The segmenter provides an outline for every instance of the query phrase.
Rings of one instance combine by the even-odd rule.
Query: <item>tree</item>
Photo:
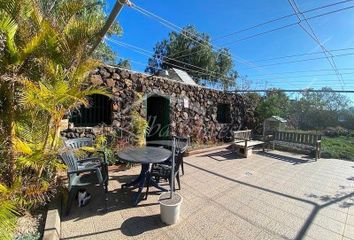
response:
[[[292,107],[291,114],[292,118],[297,120],[296,127],[305,130],[311,130],[315,129],[319,130],[328,127],[334,127],[340,125],[339,118],[339,114],[345,111],[349,106],[350,100],[345,96],[341,94],[333,92],[331,88],[325,87],[321,89],[327,92],[303,92],[300,99],[296,102],[294,102]]]
[[[66,113],[75,110],[82,104],[88,105],[87,96],[94,94],[107,94],[105,90],[91,84],[88,78],[89,73],[98,66],[99,62],[87,55],[87,50],[90,46],[92,39],[101,27],[102,22],[98,22],[95,14],[90,15],[90,8],[82,1],[53,1],[53,5],[40,5],[46,1],[20,0],[0,0],[0,120],[0,215],[1,223],[5,219],[13,218],[16,209],[23,210],[47,199],[47,193],[55,184],[54,178],[56,169],[62,166],[57,158],[57,151],[59,147],[59,128],[60,122]],[[7,225],[0,225],[0,239],[9,239],[14,222],[10,220]]]
[[[170,32],[168,39],[165,39],[155,45],[153,56],[148,61],[148,65],[145,71],[151,74],[156,74],[161,69],[166,69],[174,67],[183,69],[194,78],[197,83],[200,83],[203,79],[211,83],[219,83],[226,89],[235,85],[236,78],[238,77],[237,72],[233,70],[234,64],[228,49],[224,48],[216,50],[213,49],[210,38],[207,34],[198,32],[193,26],[185,26],[181,32]]]
[[[117,67],[125,69],[129,69],[130,71],[131,67],[131,62],[127,59],[120,59],[118,63],[116,65]]]
[[[77,12],[81,18],[89,18],[93,25],[102,27],[107,19],[106,15],[104,11],[104,1],[100,0],[84,0],[86,1],[78,0],[73,1],[71,0],[40,0],[39,3],[43,13],[43,15],[48,16],[52,15],[52,19],[53,18],[59,19],[63,17],[65,11],[68,11],[63,21],[67,21],[70,17],[70,13],[74,8],[79,11]],[[107,64],[115,65],[117,56],[116,54],[109,45],[109,44],[104,41],[102,41],[93,53],[93,58],[101,61]],[[109,29],[105,36],[110,37],[114,35],[122,36],[123,31],[119,23],[115,21]],[[76,8],[79,6],[83,6],[80,10]],[[73,4],[69,5],[70,2],[73,2]],[[75,16],[78,17],[78,15]]]
[[[256,116],[261,123],[267,118],[271,117],[272,116],[278,116],[286,118],[288,114],[290,103],[290,101],[287,95],[283,92],[278,89],[273,89],[269,91],[268,91],[264,97],[261,100],[259,104],[256,109]]]

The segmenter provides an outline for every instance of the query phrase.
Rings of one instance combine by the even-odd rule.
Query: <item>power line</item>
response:
[[[200,67],[194,65],[178,60],[171,58],[167,57],[165,58],[170,59],[179,62],[179,63],[194,67],[195,68],[202,70],[203,72],[178,65],[168,62],[168,64],[182,69],[187,71],[191,71],[205,75],[213,77],[218,77],[225,80],[232,80],[229,78],[224,77],[217,73],[212,71],[209,71]],[[110,38],[106,37],[107,40],[111,42],[127,48],[132,49],[132,50],[148,57],[150,57],[149,53],[150,54],[154,54],[154,53],[148,50],[138,47],[134,45],[118,41],[116,41]],[[210,72],[212,73],[216,73],[215,75],[210,74]]]
[[[194,34],[188,33],[194,36],[196,38],[200,40],[200,41],[197,40],[183,33],[183,29],[175,24],[172,23],[148,11],[147,10],[140,7],[135,4],[132,4],[133,9],[137,10],[138,11],[147,16],[154,18],[163,25],[175,31],[175,28],[182,30],[181,34],[194,42],[203,46],[212,47],[210,48],[215,49],[215,46],[214,46],[204,39],[200,39],[199,37]],[[252,66],[257,69],[258,72],[259,70],[257,67],[257,65],[238,56],[231,56],[233,60],[240,63],[245,65]],[[229,57],[230,56],[224,53],[219,53],[222,55]],[[207,45],[205,45],[206,42]]]
[[[327,57],[315,57],[317,58],[312,58],[304,59],[289,61],[273,63],[269,64],[259,65],[259,67],[264,67],[275,66],[287,64],[298,63],[317,60],[323,59],[327,59]],[[333,55],[333,57],[339,57],[350,56],[354,55],[354,53],[344,53],[346,54],[341,54]],[[246,68],[243,70],[254,69],[252,68]],[[332,70],[333,72],[333,69]]]
[[[256,28],[260,26],[266,25],[283,19],[291,17],[297,15],[294,13],[292,14],[291,14],[274,19],[249,27],[246,28],[217,38],[218,39],[219,39],[227,37]],[[228,43],[221,45],[224,46],[231,45],[231,44],[253,38],[264,34],[269,33],[287,28],[293,26],[297,25],[297,23],[293,23],[287,25],[270,30],[257,34],[247,37]],[[342,1],[331,4],[318,7],[304,11],[304,13],[306,13],[320,10],[326,8],[333,7],[333,6],[353,1],[354,0],[344,0],[346,1]],[[183,51],[173,54],[173,56],[175,56],[183,52],[187,51],[189,50],[183,50]],[[185,55],[184,55],[177,57],[179,58],[191,55],[189,54]],[[321,16],[325,16],[321,14],[313,17],[314,18]],[[332,12],[327,13],[331,15]]]
[[[132,62],[143,66],[145,66],[147,65],[141,62],[130,59],[128,59]],[[273,84],[277,84],[281,83],[284,84],[288,84],[288,82],[273,82],[275,81],[271,82],[274,87],[275,85]],[[140,53],[147,56],[143,51],[150,52],[149,51],[142,49],[141,49],[142,51],[137,51]],[[297,81],[294,86],[301,84],[300,81]],[[122,46],[124,45],[118,42],[117,43],[118,45],[122,45]],[[327,82],[329,81],[333,81],[331,80],[323,80]],[[151,66],[152,68],[157,69],[159,69],[154,67]],[[317,85],[316,83],[316,86],[324,86],[322,85]],[[325,70],[323,69],[319,70],[321,71]],[[335,85],[331,84],[332,87]],[[254,80],[258,80],[256,79],[251,79]],[[326,70],[324,71],[328,71],[330,70]],[[190,69],[185,69],[188,70]],[[196,70],[191,70],[194,71]],[[129,45],[128,43],[127,45]],[[136,48],[138,48],[137,46]],[[177,67],[179,67],[178,65]],[[352,70],[354,70],[353,68]],[[334,81],[336,81],[335,79]],[[307,80],[306,82],[308,82]]]
[[[162,24],[167,27],[173,30],[176,28],[180,30],[184,29],[180,27],[146,10],[134,4],[133,3],[133,8],[137,10],[147,16],[152,17],[156,19]],[[206,46],[202,43],[204,42],[205,43],[206,42],[208,47],[215,48],[215,47],[209,44],[210,43],[203,39],[201,39],[197,36],[192,34],[189,35],[191,35],[198,39],[199,39],[199,41],[187,35],[184,35],[187,37],[198,44]],[[328,12],[314,16],[307,18],[311,19],[323,16],[337,12],[349,9],[354,7],[354,6],[350,6],[350,7],[338,9],[338,10]],[[239,58],[243,60],[241,61],[233,57],[233,59],[242,64],[254,66],[253,68],[259,69],[260,67],[250,61],[245,60],[239,57]],[[325,8],[327,6],[321,6],[323,7],[318,7],[317,9]],[[350,2],[348,1],[344,1],[340,2],[335,4],[337,4],[346,2]],[[293,24],[291,25],[296,25],[297,23]],[[270,31],[274,31],[276,30],[272,30]]]
[[[214,38],[214,40],[217,40],[235,35],[252,29],[257,28],[261,26],[267,25],[271,23],[291,17],[297,15],[294,13],[292,14],[287,15],[277,18],[273,19],[248,27],[245,28],[228,34]],[[332,7],[336,5],[343,4],[348,2],[352,2],[354,0],[344,0],[346,1],[342,1],[327,5],[322,6],[307,10],[306,10],[302,13],[307,13],[319,10],[326,8]]]
[[[132,8],[136,10],[149,17],[155,18],[158,22],[170,29],[174,31],[176,31],[175,27],[176,28],[180,31],[181,34],[197,44],[204,46],[210,47],[215,50],[215,47],[206,40],[201,38],[198,36],[189,32],[186,34],[183,33],[183,28],[180,27],[175,24],[171,23],[170,21],[166,20],[161,17],[154,14],[147,10],[140,7],[135,4],[132,4]],[[242,57],[237,56],[241,61],[237,59],[235,57],[231,57],[234,58],[232,59],[242,64],[249,65],[250,65],[246,60],[241,58]],[[196,38],[196,39],[187,35],[189,34],[193,36]],[[229,56],[225,54],[221,54],[224,55],[228,57]],[[200,40],[198,41],[199,40],[195,40],[198,39]]]
[[[281,56],[269,58],[256,60],[253,60],[253,62],[258,62],[271,61],[281,59],[291,58],[298,57],[313,55],[321,54],[324,52],[320,51],[319,51],[317,52],[303,53],[288,55]],[[338,52],[350,50],[354,50],[354,48],[352,47],[348,48],[344,48],[338,49],[327,50],[330,52]]]
[[[227,46],[243,41],[257,37],[262,35],[280,30],[294,26],[298,24],[298,22],[293,23],[289,24],[280,27],[269,30],[252,35],[243,38],[228,42],[228,43],[221,45],[223,46]],[[347,10],[354,8],[354,4],[353,6],[351,6],[332,11],[317,15],[305,18],[307,19],[305,20],[309,20],[321,17],[339,12]]]
[[[321,72],[333,72],[333,69],[313,69],[311,70],[304,70],[292,71],[280,72],[269,74],[253,75],[253,77],[266,76],[278,75],[280,76],[282,74],[287,74],[300,73],[304,73]],[[350,71],[354,70],[354,68],[341,68],[338,70],[343,71]]]
[[[274,78],[268,79],[270,78],[251,78],[254,80],[274,80],[288,78],[296,78],[313,77],[330,76],[337,75],[335,74],[313,74],[309,75],[300,75],[292,76],[288,77],[290,76],[284,77]],[[354,73],[354,72],[349,72],[351,73],[342,73],[342,75],[353,75]],[[334,70],[329,70],[332,71]]]
[[[341,81],[344,86],[344,82],[343,79],[338,70],[332,54],[328,52],[328,51],[322,43],[317,35],[311,25],[306,18],[305,14],[300,11],[295,1],[296,0],[288,0],[288,1],[296,15],[299,21],[298,25],[318,44],[322,50],[326,58],[336,74],[339,81]],[[303,19],[304,20],[306,24],[310,30],[310,32],[302,25]],[[300,14],[304,18],[302,19],[300,16]]]
[[[137,64],[142,66],[146,66],[146,64],[142,62],[130,59],[128,60],[130,61]],[[271,81],[273,82],[270,83],[276,83],[274,84],[282,83],[286,84],[288,82],[278,81],[273,81],[271,80],[275,80],[273,79],[268,79]],[[300,81],[298,80],[294,83],[300,85],[301,83],[305,83],[310,81],[305,80],[307,81]],[[322,81],[331,82],[335,82],[338,80],[324,80]],[[349,81],[353,81],[353,83],[349,85],[354,85],[354,80],[347,80]],[[250,79],[253,80],[263,80],[261,79]],[[157,70],[159,69],[155,67],[151,67],[153,68]],[[122,55],[121,58],[123,58]],[[353,75],[354,73],[354,72],[352,73]],[[322,83],[321,86],[323,86]],[[333,86],[333,84],[330,85]],[[128,59],[127,57],[126,59]]]
[[[258,33],[239,39],[228,42],[221,45],[223,47],[232,45],[236,43],[251,39],[259,36],[274,32],[284,29],[294,26],[298,25],[298,22],[294,22],[296,23],[292,23],[282,26],[272,29]],[[351,6],[347,7],[332,11],[324,13],[310,17],[306,18],[308,20],[317,18],[342,11],[347,10],[354,8],[354,6]],[[197,52],[185,54],[186,55],[177,56],[177,58],[179,58],[186,57],[190,55],[195,54],[200,51],[197,51]],[[173,55],[175,56],[178,54],[177,53]],[[310,11],[309,9],[308,11],[304,11],[306,12]],[[352,1],[354,0],[349,0]],[[186,51],[188,50],[183,50]]]
[[[145,56],[150,57],[150,55],[144,52],[147,52],[151,54],[153,53],[149,51],[133,45],[117,41],[115,41],[109,38],[105,38],[109,41],[113,43],[117,44],[121,46],[132,50],[136,52]],[[191,71],[204,74],[207,75],[207,73],[205,72],[201,72],[196,70],[185,68],[184,67],[175,65],[171,63],[172,66],[178,67],[184,70]],[[153,68],[155,69],[159,69],[151,66],[150,66],[148,66]],[[145,64],[144,64],[145,66],[147,65]],[[210,76],[212,76],[211,74]]]
[[[136,46],[131,44],[125,43],[120,41],[116,41],[110,38],[106,37],[107,40],[111,42],[126,48],[128,48],[138,53],[148,57],[151,56],[148,54],[152,54],[154,53],[150,51]],[[215,77],[215,75],[211,75],[210,73],[206,72],[205,71],[205,70],[201,68],[199,69],[204,70],[203,72],[178,65],[172,63],[168,63],[171,65],[178,68],[188,71],[190,71],[203,74],[203,75],[207,75],[213,77]],[[292,83],[287,82],[287,84],[294,86],[297,86]],[[159,68],[154,68],[154,67],[152,68],[157,69]],[[192,66],[194,66],[193,64]],[[197,67],[196,65],[195,67]]]
[[[292,89],[276,89],[275,91],[285,92],[300,93],[307,92],[326,93],[354,93],[354,90],[330,90],[316,89],[298,89],[300,90]],[[259,92],[270,92],[275,90],[269,89],[255,89],[253,90],[234,90],[229,92],[242,92],[246,93]]]

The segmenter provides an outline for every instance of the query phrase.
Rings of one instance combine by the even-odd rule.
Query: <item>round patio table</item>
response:
[[[150,172],[152,164],[157,163],[164,162],[172,156],[172,152],[168,150],[163,148],[151,147],[141,147],[137,148],[129,148],[119,153],[118,154],[118,158],[124,161],[135,163],[140,163],[142,166],[141,171],[139,175],[136,179],[129,183],[123,184],[122,188],[130,187],[139,188],[138,193],[134,196],[133,201],[134,205],[136,205],[140,202],[143,188],[147,184],[152,183],[150,177]]]
[[[148,141],[145,143],[149,146],[163,146],[171,148],[173,147],[173,140],[150,140],[152,141]],[[188,142],[186,141],[176,141],[177,144],[176,147],[177,148],[181,150],[181,153],[185,152],[188,146]]]

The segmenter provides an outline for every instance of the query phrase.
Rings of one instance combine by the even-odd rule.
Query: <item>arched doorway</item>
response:
[[[74,125],[76,127],[92,127],[97,126],[103,124],[108,125],[112,125],[112,102],[110,98],[104,95],[96,94],[89,96],[89,105],[91,105],[87,108],[83,106],[77,111],[73,112],[72,116],[71,116],[70,120]]]
[[[147,98],[147,119],[149,126],[149,131],[146,137],[148,141],[155,140],[167,139],[170,134],[170,102],[169,98],[157,95],[154,95]]]

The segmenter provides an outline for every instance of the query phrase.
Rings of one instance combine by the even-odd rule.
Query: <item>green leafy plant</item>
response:
[[[136,111],[132,111],[131,115],[132,117],[132,121],[133,131],[135,135],[136,145],[139,146],[144,146],[145,144],[145,138],[148,126],[148,124],[145,118],[144,118]]]
[[[61,144],[59,134],[61,121],[65,115],[77,109],[82,105],[88,105],[87,96],[94,94],[103,94],[109,96],[103,88],[90,84],[89,73],[101,63],[87,55],[86,50],[90,48],[91,41],[101,28],[106,19],[103,11],[97,12],[97,1],[67,0],[50,1],[24,0],[0,0],[0,134],[0,222],[5,224],[0,225],[0,239],[11,239],[17,215],[49,200],[54,193],[57,186],[56,171],[64,166],[57,160],[57,151]]]
[[[5,186],[1,184],[0,185],[0,223],[1,221],[0,228],[0,239],[12,239],[13,233],[16,227],[17,215],[18,214],[14,203],[10,198],[11,193],[9,189]]]
[[[354,161],[354,137],[350,136],[340,136],[336,137],[324,137],[322,141],[322,150],[321,157],[328,158],[345,159]]]
[[[142,95],[138,93],[135,93],[136,98],[136,102],[139,104],[134,105],[131,111],[131,115],[132,119],[131,121],[132,125],[132,129],[134,134],[135,142],[137,146],[144,146],[145,144],[145,139],[147,131],[149,126],[147,120],[143,117],[142,117],[138,111],[138,109],[142,101]]]

